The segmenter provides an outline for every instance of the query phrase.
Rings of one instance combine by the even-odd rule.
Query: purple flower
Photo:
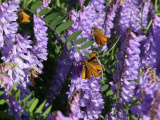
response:
[[[143,6],[141,7],[142,11],[142,19],[141,17],[142,21],[142,27],[144,27],[146,29],[148,22],[148,15],[149,11],[150,3],[151,0],[148,0],[143,2]]]
[[[160,55],[159,48],[160,44],[159,40],[160,34],[159,36],[160,28],[160,24],[159,26],[160,20],[160,18],[159,17],[155,15],[153,20],[152,27],[152,32],[151,30],[149,34],[148,41],[146,43],[144,49],[145,47],[145,56],[143,60],[143,63],[148,65],[152,68],[156,68],[157,74],[159,74],[160,70],[160,66],[159,68],[160,63],[159,60],[160,62],[159,53]]]
[[[116,13],[119,7],[119,2],[117,1],[116,3],[111,6],[107,12],[107,17],[105,21],[104,28],[104,33],[106,36],[106,37],[110,38],[111,36],[111,29],[112,29],[114,25],[113,21],[116,15]]]
[[[0,47],[1,49],[4,45],[5,40],[4,40],[5,38],[3,37],[7,37],[10,41],[14,42],[13,36],[14,38],[14,33],[16,33],[18,29],[18,23],[16,21],[18,17],[17,16],[17,9],[18,11],[20,1],[18,0],[16,2],[12,1],[8,1],[8,4],[7,4],[3,2],[0,6],[0,18],[1,16],[0,23],[1,23],[0,26]]]
[[[65,117],[62,113],[62,112],[58,110],[58,111],[55,112],[56,115],[53,117],[53,120],[70,120],[70,118],[69,117]]]
[[[97,27],[101,30],[102,30],[102,25],[104,24],[104,20],[105,14],[104,12],[102,13],[97,12],[94,6],[92,5],[90,5],[86,7],[83,6],[83,9],[77,12],[73,11],[75,10],[70,11],[70,20],[72,20],[74,21],[73,25],[69,28],[67,36],[71,35],[71,34],[80,30],[82,30],[82,33],[75,39],[71,41],[73,42],[81,38],[87,37],[88,39],[84,42],[81,44],[80,44],[76,46],[80,48],[83,44],[86,44],[84,43],[89,42],[92,38],[93,35],[91,34],[92,28],[92,27],[96,26]],[[65,52],[69,55],[67,56],[71,56],[71,58],[74,58],[74,65],[76,65],[79,60],[83,60],[85,55],[84,54],[82,50],[80,49],[80,53],[79,53],[76,51],[74,46],[72,46],[72,48],[69,52]],[[90,47],[89,47],[85,49],[83,49],[87,52],[91,53]]]
[[[51,82],[50,81],[50,86],[48,92],[47,99],[48,105],[47,103],[46,107],[50,105],[51,104],[53,104],[53,100],[54,102],[56,96],[59,96],[60,92],[60,90],[65,83],[65,80],[69,73],[71,68],[72,62],[73,61],[69,59],[67,60],[66,60],[64,55],[62,55],[58,60],[58,65],[57,65],[55,73]]]
[[[125,40],[126,34],[126,29],[129,28],[132,30],[134,30],[134,31],[139,33],[140,35],[141,31],[141,27],[140,23],[141,23],[140,15],[140,11],[138,5],[140,3],[136,3],[139,1],[135,0],[133,1],[127,0],[126,0],[125,4],[123,4],[120,12],[119,25],[119,33],[122,35],[120,40],[123,41]]]
[[[152,68],[147,68],[146,72],[140,77],[139,84],[138,83],[137,88],[136,95],[137,97],[140,102],[141,103],[132,107],[131,106],[131,110],[134,116],[139,116],[142,120],[149,119],[160,119],[159,113],[160,111],[159,103],[160,101],[160,94],[159,92],[160,88],[159,79],[156,75],[155,70],[151,69]]]
[[[82,116],[78,118],[91,119],[98,119],[98,118],[102,111],[104,104],[102,95],[99,92],[102,85],[99,80],[101,78],[98,78],[92,77],[91,80],[85,80],[81,79],[81,68],[78,68],[81,66],[77,66],[79,67],[74,68],[71,79],[70,91],[69,90],[68,95],[69,99],[70,97],[73,93],[76,90],[81,91],[81,97],[79,101],[79,106],[85,108],[85,110],[81,110],[78,106],[77,108],[79,108],[78,111],[80,113],[76,113],[76,111],[73,113],[71,114],[78,114]]]

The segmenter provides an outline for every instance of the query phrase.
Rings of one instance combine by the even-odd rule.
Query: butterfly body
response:
[[[91,79],[91,76],[95,77],[99,77],[100,75],[99,71],[104,71],[104,67],[103,66],[100,62],[101,61],[97,60],[96,55],[97,57],[97,52],[92,52],[91,57],[91,59],[88,59],[84,61],[84,63],[82,73],[82,79]]]
[[[95,41],[98,45],[105,46],[105,43],[109,41],[109,39],[104,35],[103,34],[101,31],[99,31],[97,27],[93,27],[92,30],[92,34],[94,35]]]
[[[29,23],[31,21],[29,20],[30,16],[29,15],[22,11],[22,12],[19,13],[19,19],[20,23]]]
[[[30,80],[31,80],[33,87],[35,84],[34,79],[34,75],[37,75],[39,78],[38,74],[39,75],[41,74],[38,72],[33,68],[32,67],[29,71],[30,75]]]

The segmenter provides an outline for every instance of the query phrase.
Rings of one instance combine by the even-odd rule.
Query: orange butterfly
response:
[[[33,75],[36,75],[43,81],[38,75],[40,75],[39,71],[38,73],[34,68],[32,68],[29,70],[30,76],[30,77],[33,87],[35,84]]]
[[[29,15],[22,11],[22,12],[19,13],[19,19],[20,23],[29,23],[31,21],[29,20],[30,16]]]
[[[99,62],[101,61],[97,60],[96,55],[97,57],[98,53],[94,51],[94,52],[91,53],[90,58],[90,59],[85,60],[84,63],[82,73],[82,79],[86,79],[86,78],[90,79],[92,75],[94,77],[99,77],[100,75],[99,71],[104,71],[104,66]]]
[[[95,41],[98,45],[105,46],[105,42],[111,41],[104,35],[103,34],[101,31],[99,31],[97,27],[93,27],[92,30],[92,34],[94,35],[95,39]]]

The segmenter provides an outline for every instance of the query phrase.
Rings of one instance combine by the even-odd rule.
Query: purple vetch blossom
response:
[[[14,117],[19,120],[23,120],[22,119],[19,114],[20,111],[23,115],[27,116],[27,113],[23,110],[19,104],[15,99],[16,98],[14,98],[10,95],[8,91],[10,91],[10,89],[11,89],[13,85],[13,81],[12,80],[8,75],[3,73],[4,74],[0,74],[0,86],[4,88],[4,92],[5,94],[4,99],[9,99],[9,104],[8,102],[9,110],[8,108],[9,115],[13,115],[14,113]],[[15,90],[17,89],[16,87]]]
[[[55,120],[71,120],[71,118],[64,116],[62,112],[58,110],[53,113],[56,115],[50,115],[50,113],[47,117],[47,120],[52,120],[50,119]]]
[[[143,4],[141,8],[142,9],[142,13],[141,17],[142,21],[142,27],[144,27],[146,29],[148,22],[148,15],[149,11],[150,3],[151,0],[147,0],[143,1]]]
[[[139,6],[138,6],[139,4],[137,0],[132,1],[130,0],[126,0],[125,3],[126,4],[123,4],[121,9],[120,12],[120,17],[118,18],[119,20],[119,34],[122,35],[120,39],[122,41],[124,41],[126,36],[126,29],[129,28],[132,30],[134,30],[134,31],[139,33],[140,35],[141,31],[141,27],[140,22],[141,24],[140,13]]]
[[[80,105],[81,95],[81,91],[74,91],[71,97],[69,98],[68,102],[68,106],[67,111],[69,115],[70,118],[74,120],[80,120],[78,119],[83,117],[83,114],[80,109]]]
[[[65,83],[65,79],[66,79],[70,71],[72,64],[72,60],[68,59],[69,60],[66,60],[64,55],[62,55],[58,60],[58,64],[56,68],[56,70],[52,80],[50,81],[50,85],[47,96],[47,103],[49,104],[46,104],[46,107],[54,103],[52,102],[54,101],[56,96],[59,96],[60,92],[60,90]]]
[[[105,8],[106,8],[105,4],[105,0],[91,0],[91,5],[93,5],[97,11],[101,13],[104,12]]]
[[[137,82],[133,81],[138,79],[138,77],[140,66],[140,51],[141,53],[139,46],[140,48],[140,42],[145,39],[146,39],[146,37],[141,35],[137,36],[132,32],[130,32],[127,36],[125,42],[123,42],[120,44],[124,47],[121,47],[121,49],[123,52],[123,53],[121,52],[117,53],[117,57],[119,61],[116,65],[118,72],[119,73],[113,76],[114,82],[110,82],[113,93],[117,94],[117,87],[119,82],[120,82],[119,95],[117,99],[118,99],[117,114],[118,114],[119,110],[120,112],[121,110],[122,109],[118,108],[119,105],[123,105],[124,103],[128,104],[129,102],[133,101],[134,94],[136,85],[136,83]],[[123,74],[124,73],[126,74]]]
[[[115,105],[117,104],[113,103],[112,105],[112,109],[111,112],[106,114],[105,116],[105,120],[125,120],[127,117],[127,115],[124,109],[123,108],[123,107],[120,103],[117,108],[117,113],[115,117],[114,115]]]
[[[70,91],[68,93],[68,99],[72,95],[75,90],[81,91],[81,97],[79,102],[79,106],[82,107],[86,108],[85,109],[84,111],[79,108],[80,110],[77,111],[80,112],[75,114],[83,115],[79,118],[89,119],[93,119],[92,120],[98,119],[98,118],[101,113],[104,106],[104,103],[102,95],[99,93],[101,90],[102,85],[99,80],[101,78],[92,77],[91,80],[85,79],[87,80],[83,80],[81,77],[81,70],[83,69],[77,68],[81,66],[79,66],[75,68],[74,67],[71,79]],[[76,108],[78,108],[77,106]],[[76,110],[75,112],[77,112]],[[72,114],[74,114],[73,112]]]
[[[143,120],[150,119],[160,119],[160,114],[159,116],[160,108],[159,104],[160,102],[160,92],[159,94],[160,88],[160,80],[157,76],[154,69],[148,68],[144,74],[140,77],[139,84],[137,85],[137,89],[136,96],[137,98],[140,102],[141,103],[132,107],[131,106],[131,110],[134,116],[138,117]],[[155,76],[157,77],[152,77]]]
[[[1,16],[0,23],[1,23],[0,26],[0,48],[4,46],[4,41],[5,43],[4,37],[7,37],[10,41],[14,42],[13,36],[14,38],[14,33],[16,33],[18,29],[18,23],[16,22],[17,18],[18,20],[17,13],[19,6],[20,1],[19,0],[15,1],[13,1],[9,0],[8,3],[8,4],[3,2],[0,6],[0,18]]]
[[[113,3],[112,5],[107,12],[107,16],[105,17],[107,17],[105,21],[104,28],[104,35],[106,35],[106,37],[110,38],[111,36],[111,29],[112,29],[114,25],[113,21],[116,15],[116,13],[119,7],[119,3],[117,0],[114,5]]]
[[[160,59],[159,56],[160,52],[159,49],[160,43],[159,39],[160,35],[159,36],[160,28],[160,19],[159,17],[155,15],[153,21],[152,26],[152,30],[150,31],[148,39],[145,45],[144,44],[145,52],[145,56],[143,60],[143,63],[148,65],[152,68],[156,68],[157,74],[159,74],[160,72],[160,61],[159,63]]]
[[[104,21],[105,13],[102,14],[102,13],[97,12],[94,6],[92,5],[90,5],[86,7],[83,6],[83,9],[78,11],[79,12],[76,12],[73,10],[70,11],[70,20],[74,21],[73,25],[68,29],[68,31],[67,36],[68,36],[75,32],[82,30],[82,33],[75,39],[71,41],[73,42],[81,38],[87,37],[88,39],[84,42],[81,44],[77,45],[77,47],[80,47],[87,42],[88,42],[92,39],[93,35],[91,34],[92,28],[92,27],[96,26],[97,27],[101,30],[102,30],[102,26],[104,23]],[[67,53],[69,57],[70,55],[72,59],[73,57],[77,58],[74,61],[75,65],[79,60],[83,60],[83,56],[85,56],[82,50],[81,49],[79,54],[77,51],[76,51],[74,46],[72,46],[72,49]],[[87,52],[91,53],[90,47],[89,47],[85,49],[83,49]]]

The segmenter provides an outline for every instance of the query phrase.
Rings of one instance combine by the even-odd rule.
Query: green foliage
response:
[[[44,4],[40,1],[38,1],[33,5],[32,5],[31,9],[32,13],[36,13],[36,10],[42,6]]]
[[[31,99],[32,95],[32,93],[31,93],[20,102],[19,103],[20,98],[20,94],[21,90],[16,88],[17,84],[16,82],[12,87],[10,91],[9,91],[4,87],[10,96],[10,97],[14,98],[14,99],[21,107],[27,114],[29,117],[30,118],[36,119],[34,118],[37,116],[39,116],[44,118],[45,119],[47,114],[49,113],[52,107],[53,106],[49,106],[42,114],[42,111],[45,105],[46,101],[46,100],[41,104],[38,106],[37,106],[39,102],[39,100],[34,97],[35,98]],[[11,116],[7,114],[9,113],[2,111],[0,111],[0,118],[13,119],[14,119],[14,116]],[[9,101],[10,103],[9,99],[5,100],[6,99],[1,99],[0,102],[0,106],[1,106],[8,103]],[[0,91],[0,95],[2,95],[5,93],[2,91]],[[30,99],[32,100],[29,100]]]
[[[76,39],[82,32],[83,31],[78,31],[74,33],[69,36],[68,39],[69,42],[72,40]]]

